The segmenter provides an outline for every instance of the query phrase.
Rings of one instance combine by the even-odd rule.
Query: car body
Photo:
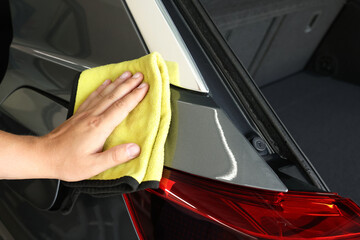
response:
[[[275,113],[250,75],[251,69],[245,62],[241,63],[226,42],[211,18],[211,1],[111,0],[83,1],[58,0],[54,1],[37,0],[10,1],[12,36],[8,65],[0,85],[0,106],[2,130],[20,134],[44,135],[66,120],[74,83],[81,71],[93,67],[137,58],[153,51],[159,51],[165,59],[178,62],[180,67],[180,86],[171,86],[173,116],[166,148],[164,176],[158,189],[100,198],[82,194],[70,211],[65,214],[60,208],[69,190],[60,180],[22,180],[2,181],[0,187],[0,235],[5,239],[248,239],[289,239],[323,237],[359,237],[359,209],[355,203],[332,193]],[[313,23],[306,28],[309,33],[314,27]],[[230,6],[235,1],[224,1]],[[281,63],[271,69],[281,68]]]

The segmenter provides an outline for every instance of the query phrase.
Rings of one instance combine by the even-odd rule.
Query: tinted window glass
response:
[[[360,203],[360,191],[355,191],[359,182],[353,183],[360,168],[360,164],[356,159],[360,158],[358,148],[360,129],[358,125],[360,118],[360,113],[357,106],[360,101],[360,84],[358,67],[351,64],[358,61],[358,50],[357,43],[360,39],[360,34],[352,29],[360,12],[360,1],[328,0],[330,1],[312,0],[295,1],[295,0],[199,0],[232,50],[248,71],[288,130],[319,172],[331,190],[350,197]]]

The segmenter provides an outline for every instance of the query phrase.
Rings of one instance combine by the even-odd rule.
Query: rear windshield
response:
[[[360,182],[356,181],[360,167],[360,152],[358,148],[360,132],[359,122],[360,118],[360,71],[358,58],[360,51],[358,44],[360,40],[360,31],[357,30],[360,22],[360,1],[329,0],[199,0],[223,37],[239,60],[249,73],[281,120],[332,191],[337,192],[360,203],[360,191],[355,190]]]

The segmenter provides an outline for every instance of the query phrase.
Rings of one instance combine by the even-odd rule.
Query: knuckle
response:
[[[98,89],[97,94],[96,98],[97,97],[99,99],[103,99],[104,98],[106,94],[105,95],[105,91],[100,91],[100,89]]]
[[[111,101],[115,101],[117,99],[117,95],[115,93],[111,93],[108,95],[108,99]]]
[[[78,120],[76,121],[78,121],[82,120],[86,118],[90,115],[90,112],[88,111],[84,111],[80,112],[76,112],[71,118],[74,118]]]
[[[119,163],[121,161],[122,157],[123,157],[122,152],[120,148],[116,148],[116,150],[115,148],[113,152],[112,150],[111,159],[112,161],[116,163]]]
[[[93,94],[97,94],[97,96],[102,98],[103,96],[104,98],[104,94],[101,88],[99,90],[99,88],[95,91],[97,92]]]
[[[102,119],[101,118],[100,116],[95,116],[90,118],[89,117],[88,125],[92,128],[98,128],[100,124]]]
[[[99,99],[101,99],[105,97],[104,94],[104,92],[102,91],[100,92],[98,92],[97,97]]]
[[[137,85],[140,81],[141,83],[141,79],[137,78],[131,78],[131,84],[132,86]]]
[[[122,109],[126,109],[126,104],[124,100],[122,99],[120,99],[116,101],[114,105],[115,105],[116,108]]]

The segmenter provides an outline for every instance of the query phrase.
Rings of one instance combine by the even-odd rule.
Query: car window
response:
[[[328,1],[310,0],[297,1],[293,0],[199,0],[203,7],[231,49],[250,75],[297,143],[316,168],[331,190],[350,197],[360,203],[360,191],[354,191],[357,187],[353,180],[358,174],[360,166],[352,159],[360,159],[357,148],[360,131],[358,124],[360,117],[357,105],[360,101],[360,85],[358,67],[352,63],[357,62],[359,34],[345,29],[355,23],[360,10],[358,1],[332,0]]]
[[[281,0],[273,0],[269,1],[259,0],[241,0],[237,1],[233,0],[201,0],[201,2],[225,39],[236,55],[249,72],[255,81],[260,87],[264,87],[304,70],[313,53],[323,37],[342,8],[344,1],[340,0],[326,2],[313,0],[298,1],[290,0],[285,1]]]

